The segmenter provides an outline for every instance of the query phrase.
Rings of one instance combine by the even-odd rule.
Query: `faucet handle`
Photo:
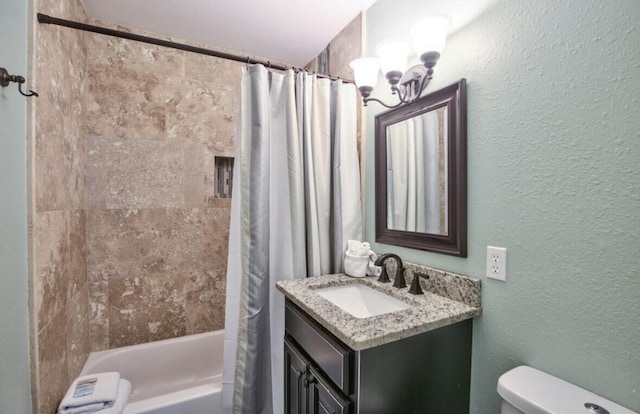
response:
[[[386,268],[386,267],[383,262],[382,266],[381,264],[381,269],[382,269],[379,277],[377,280],[378,282],[383,283],[389,283],[390,281]]]
[[[421,288],[419,280],[420,278],[429,279],[429,275],[420,273],[414,272],[414,275],[412,283],[410,288],[408,292],[415,295],[419,295],[424,294],[423,290]]]

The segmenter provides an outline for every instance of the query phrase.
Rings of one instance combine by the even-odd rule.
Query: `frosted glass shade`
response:
[[[350,62],[350,66],[354,73],[355,82],[358,87],[368,86],[373,88],[377,84],[379,69],[380,68],[378,59],[374,58],[359,58]]]
[[[450,20],[445,16],[430,16],[416,23],[412,28],[412,33],[416,55],[419,57],[425,53],[430,52],[437,52],[441,54],[444,50],[448,28],[450,24]]]
[[[397,41],[386,41],[377,45],[376,52],[380,59],[380,66],[384,74],[395,71],[402,73],[406,70],[408,53],[409,53],[409,46],[403,42]]]

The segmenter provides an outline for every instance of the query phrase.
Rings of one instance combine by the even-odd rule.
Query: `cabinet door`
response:
[[[305,384],[307,364],[304,358],[295,350],[295,346],[285,339],[285,348],[284,352],[285,366],[285,414],[307,414],[307,389]]]
[[[350,402],[342,397],[335,391],[331,389],[332,385],[324,380],[313,367],[309,367],[308,381],[309,414],[350,414]]]

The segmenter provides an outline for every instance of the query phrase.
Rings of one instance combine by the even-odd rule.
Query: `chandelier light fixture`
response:
[[[377,58],[364,57],[351,61],[350,66],[353,71],[356,84],[363,99],[364,107],[369,101],[374,101],[388,108],[395,108],[414,101],[419,98],[431,79],[437,62],[445,46],[447,32],[450,22],[446,16],[430,16],[413,25],[412,34],[415,52],[423,64],[416,65],[405,71],[410,47],[401,41],[385,41],[377,45],[376,50]],[[384,74],[390,86],[392,94],[397,96],[399,102],[394,105],[388,105],[380,100],[370,96],[377,82],[380,68]]]

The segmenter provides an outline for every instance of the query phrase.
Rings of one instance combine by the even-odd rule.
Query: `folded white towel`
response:
[[[121,414],[128,402],[131,394],[132,388],[132,383],[125,379],[121,379],[118,392],[118,396],[115,403],[113,407],[101,410],[96,414]]]
[[[87,414],[94,413],[105,408],[103,403],[95,404],[90,404],[78,407],[69,408],[63,411],[59,409],[58,414]]]
[[[370,244],[367,242],[361,242],[357,240],[348,240],[347,246],[348,246],[346,253],[352,256],[359,257],[364,257],[369,255],[370,248]]]
[[[360,248],[361,244],[361,242],[356,240],[348,240],[347,244],[348,248],[346,253],[353,256],[357,256],[357,253]]]
[[[116,372],[109,372],[105,373],[91,374],[77,378],[72,384],[59,406],[59,414],[75,414],[90,413],[107,408],[114,407],[118,401],[123,399],[127,400],[131,391],[131,384],[127,381],[123,384],[120,378],[120,374]],[[124,390],[124,394],[119,393]]]

